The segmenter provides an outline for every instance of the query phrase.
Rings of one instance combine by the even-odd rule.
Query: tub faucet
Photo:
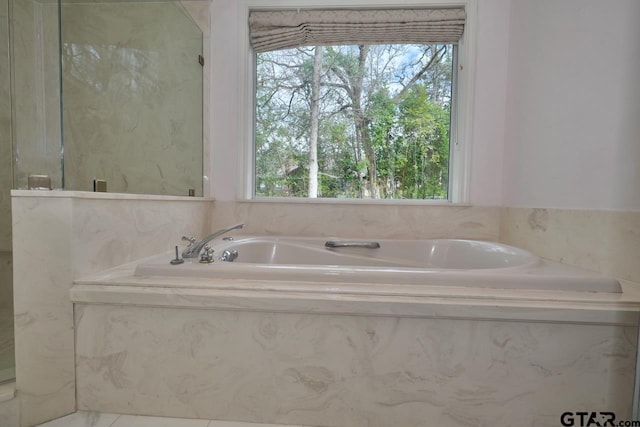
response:
[[[204,247],[207,243],[216,238],[230,231],[235,229],[239,229],[243,228],[244,224],[237,224],[232,226],[216,231],[205,237],[199,241],[194,238],[183,237],[183,240],[186,240],[190,242],[183,252],[182,255],[183,258],[197,258]]]

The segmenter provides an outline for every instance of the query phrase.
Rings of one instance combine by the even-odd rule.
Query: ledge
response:
[[[357,205],[391,206],[449,207],[475,207],[468,203],[459,203],[446,200],[412,199],[366,199],[344,198],[320,198],[280,197],[263,197],[265,198],[242,199],[231,201],[236,203],[261,204],[291,204],[324,205]],[[492,206],[479,206],[482,207],[494,207]]]
[[[58,198],[87,199],[110,200],[147,200],[170,201],[209,202],[215,200],[211,198],[181,196],[159,195],[133,194],[123,193],[109,193],[80,191],[46,190],[11,190],[11,197]]]
[[[357,283],[339,286],[335,283],[305,282],[288,283],[275,281],[181,277],[137,276],[133,274],[136,263],[131,263],[76,281],[70,292],[70,298],[73,303],[204,309],[346,315],[462,319],[538,322],[549,322],[637,326],[640,312],[640,285],[622,280],[623,293],[612,293],[474,288],[458,286],[426,286],[418,292],[403,295],[397,287],[361,285]]]

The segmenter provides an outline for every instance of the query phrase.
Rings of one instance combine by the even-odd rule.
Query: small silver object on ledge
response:
[[[94,179],[93,186],[93,188],[94,192],[107,192],[107,181],[98,179]]]
[[[51,190],[51,180],[49,175],[43,174],[28,174],[28,190]]]

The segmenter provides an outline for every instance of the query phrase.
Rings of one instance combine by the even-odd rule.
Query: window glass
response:
[[[452,99],[456,52],[453,45],[389,44],[385,45],[332,46],[303,47],[256,54],[255,133],[255,197],[309,197],[377,199],[448,199]]]

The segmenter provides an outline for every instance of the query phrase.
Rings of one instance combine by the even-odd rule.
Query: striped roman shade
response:
[[[249,15],[249,23],[251,42],[255,51],[260,52],[304,46],[327,45],[390,44],[410,43],[423,44],[456,44],[463,34],[466,14],[463,7],[449,8],[399,9],[372,9],[274,10],[266,11],[252,10]]]

